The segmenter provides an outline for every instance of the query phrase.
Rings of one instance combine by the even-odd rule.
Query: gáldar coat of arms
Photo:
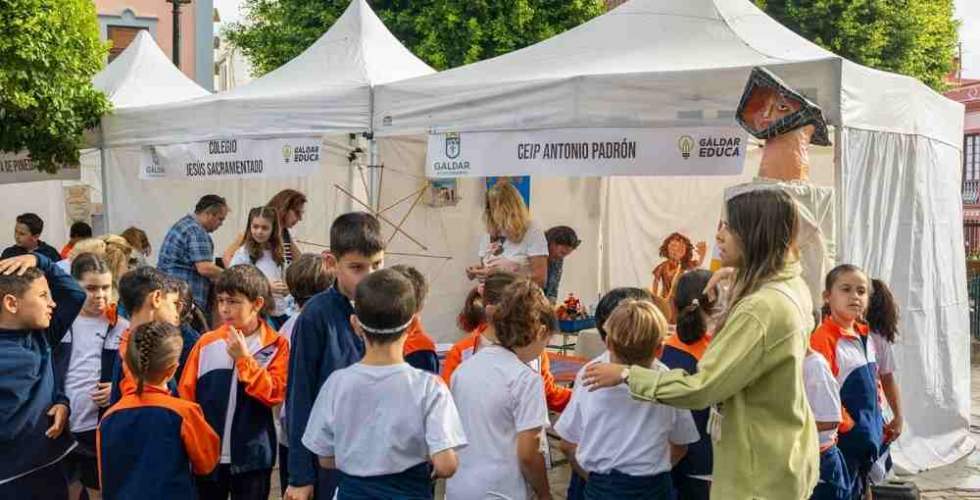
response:
[[[459,133],[445,133],[445,152],[448,159],[456,159],[460,154],[461,149]]]

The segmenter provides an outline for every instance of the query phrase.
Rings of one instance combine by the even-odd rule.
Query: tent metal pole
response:
[[[111,233],[108,198],[109,193],[106,164],[107,166],[104,134],[100,119],[99,128],[99,150],[100,164],[99,169],[101,189],[102,209],[102,215],[105,233]]]

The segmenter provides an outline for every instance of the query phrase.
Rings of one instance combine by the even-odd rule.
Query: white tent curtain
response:
[[[907,429],[892,451],[897,465],[907,472],[915,472],[951,461],[972,451],[974,444],[966,431],[970,422],[970,337],[960,194],[959,148],[920,136],[844,128],[841,135],[841,176],[839,187],[843,203],[839,238],[840,261],[858,264],[872,276],[886,281],[902,306],[899,335],[895,347],[898,380],[902,389]]]

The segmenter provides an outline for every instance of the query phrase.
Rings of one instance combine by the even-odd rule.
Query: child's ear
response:
[[[825,290],[822,293],[823,302],[826,304],[829,304],[830,298],[830,291]]]
[[[335,272],[338,264],[338,261],[336,257],[333,253],[328,251],[328,252],[323,253],[323,261],[325,269],[329,272]]]
[[[179,365],[179,361],[174,359],[174,362],[168,367],[166,376],[164,379],[165,382],[169,381],[175,377]]]
[[[350,315],[350,322],[356,334],[361,338],[366,340],[361,324],[358,319],[356,315]]]
[[[165,298],[163,290],[154,290],[147,296],[147,301],[153,310],[157,310],[161,307],[163,303]]]
[[[18,298],[11,294],[7,294],[2,297],[2,306],[4,311],[16,315],[18,308]]]
[[[261,313],[266,303],[265,298],[266,297],[260,296],[259,296],[252,302],[253,306],[258,313]]]

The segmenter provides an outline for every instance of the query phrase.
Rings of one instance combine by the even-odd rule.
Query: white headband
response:
[[[367,325],[362,322],[361,326],[363,330],[369,333],[381,335],[394,334],[398,334],[407,329],[411,324],[414,319],[414,315],[409,321],[402,325],[397,327],[384,329],[371,327]]]

